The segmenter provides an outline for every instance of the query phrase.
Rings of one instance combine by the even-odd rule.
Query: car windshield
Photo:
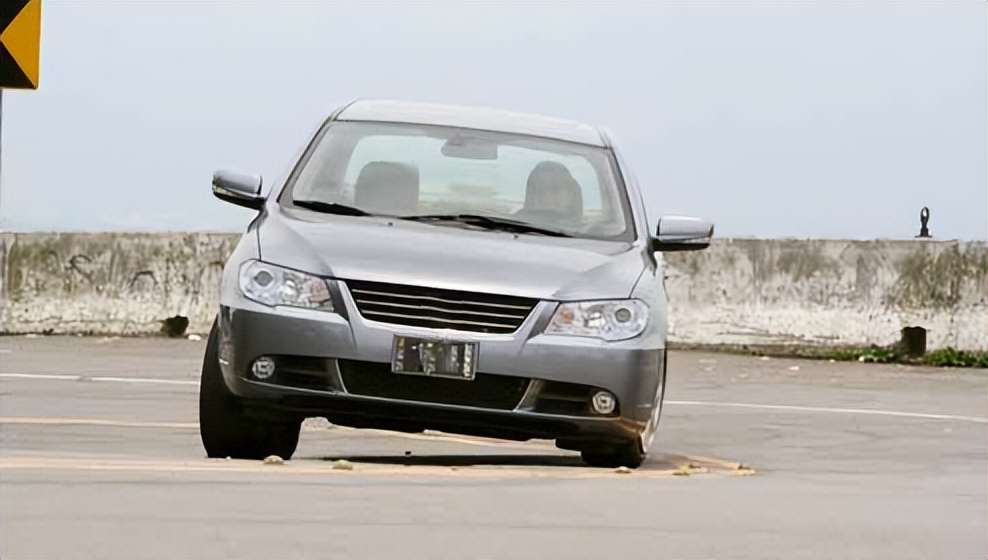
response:
[[[626,241],[634,238],[626,196],[616,174],[611,152],[606,148],[543,138],[440,126],[368,122],[335,122],[324,129],[280,199],[283,204],[334,213],[381,215],[408,218],[436,217],[422,221],[439,226],[480,224],[494,230],[508,221],[532,225],[531,230],[577,237]],[[476,216],[494,218],[478,223]]]

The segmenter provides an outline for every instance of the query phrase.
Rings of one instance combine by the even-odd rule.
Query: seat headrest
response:
[[[536,165],[528,177],[526,196],[524,207],[531,210],[554,210],[575,219],[582,219],[583,209],[582,190],[579,184],[571,174],[566,166],[560,163],[551,161],[543,161]],[[558,206],[558,201],[561,196],[565,201],[562,207]],[[546,205],[546,198],[553,201],[552,207]]]
[[[415,165],[405,163],[377,161],[366,164],[362,169],[354,185],[354,203],[357,207],[370,213],[393,214],[404,214],[415,210],[418,204],[420,184],[419,171]]]

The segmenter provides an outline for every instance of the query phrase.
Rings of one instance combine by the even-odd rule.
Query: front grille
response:
[[[338,360],[340,373],[347,392],[356,395],[430,403],[455,405],[504,410],[515,409],[530,383],[528,378],[477,373],[471,381],[399,374],[392,373],[389,364],[347,360]]]
[[[387,323],[429,328],[504,334],[516,331],[534,308],[537,300],[519,297],[372,282],[347,280],[346,283],[361,315],[367,319]]]

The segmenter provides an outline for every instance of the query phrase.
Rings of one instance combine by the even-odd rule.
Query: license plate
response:
[[[451,378],[465,380],[474,380],[477,357],[477,344],[473,342],[456,342],[441,340],[396,336],[394,339],[392,357],[392,369],[393,373]]]

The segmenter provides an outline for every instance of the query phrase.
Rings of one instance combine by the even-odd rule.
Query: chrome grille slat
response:
[[[517,314],[491,313],[482,311],[462,310],[454,311],[433,306],[412,305],[408,304],[372,302],[373,301],[362,300],[363,305],[381,306],[392,308],[415,310],[421,310],[425,312],[435,312],[449,314],[464,314],[474,316],[501,318],[514,320],[519,319],[523,320],[527,315],[528,312]],[[367,313],[373,312],[370,309],[364,312]]]
[[[531,310],[531,306],[505,304],[501,303],[468,301],[464,300],[456,300],[441,298],[433,296],[415,295],[383,292],[363,289],[351,289],[351,293],[391,298],[408,299],[416,299],[429,300],[456,305],[479,305],[487,307],[496,307],[508,309],[515,309],[523,311],[527,314]]]
[[[346,280],[345,283],[361,315],[368,319],[393,324],[430,328],[504,334],[516,331],[529,315],[538,301],[527,298],[394,284]]]
[[[361,313],[367,318],[382,317],[390,319],[406,319],[417,320],[419,319],[458,325],[503,328],[513,328],[512,324],[487,323],[474,321],[451,319],[433,317],[417,315],[411,315],[383,312],[374,312],[366,311]]]

